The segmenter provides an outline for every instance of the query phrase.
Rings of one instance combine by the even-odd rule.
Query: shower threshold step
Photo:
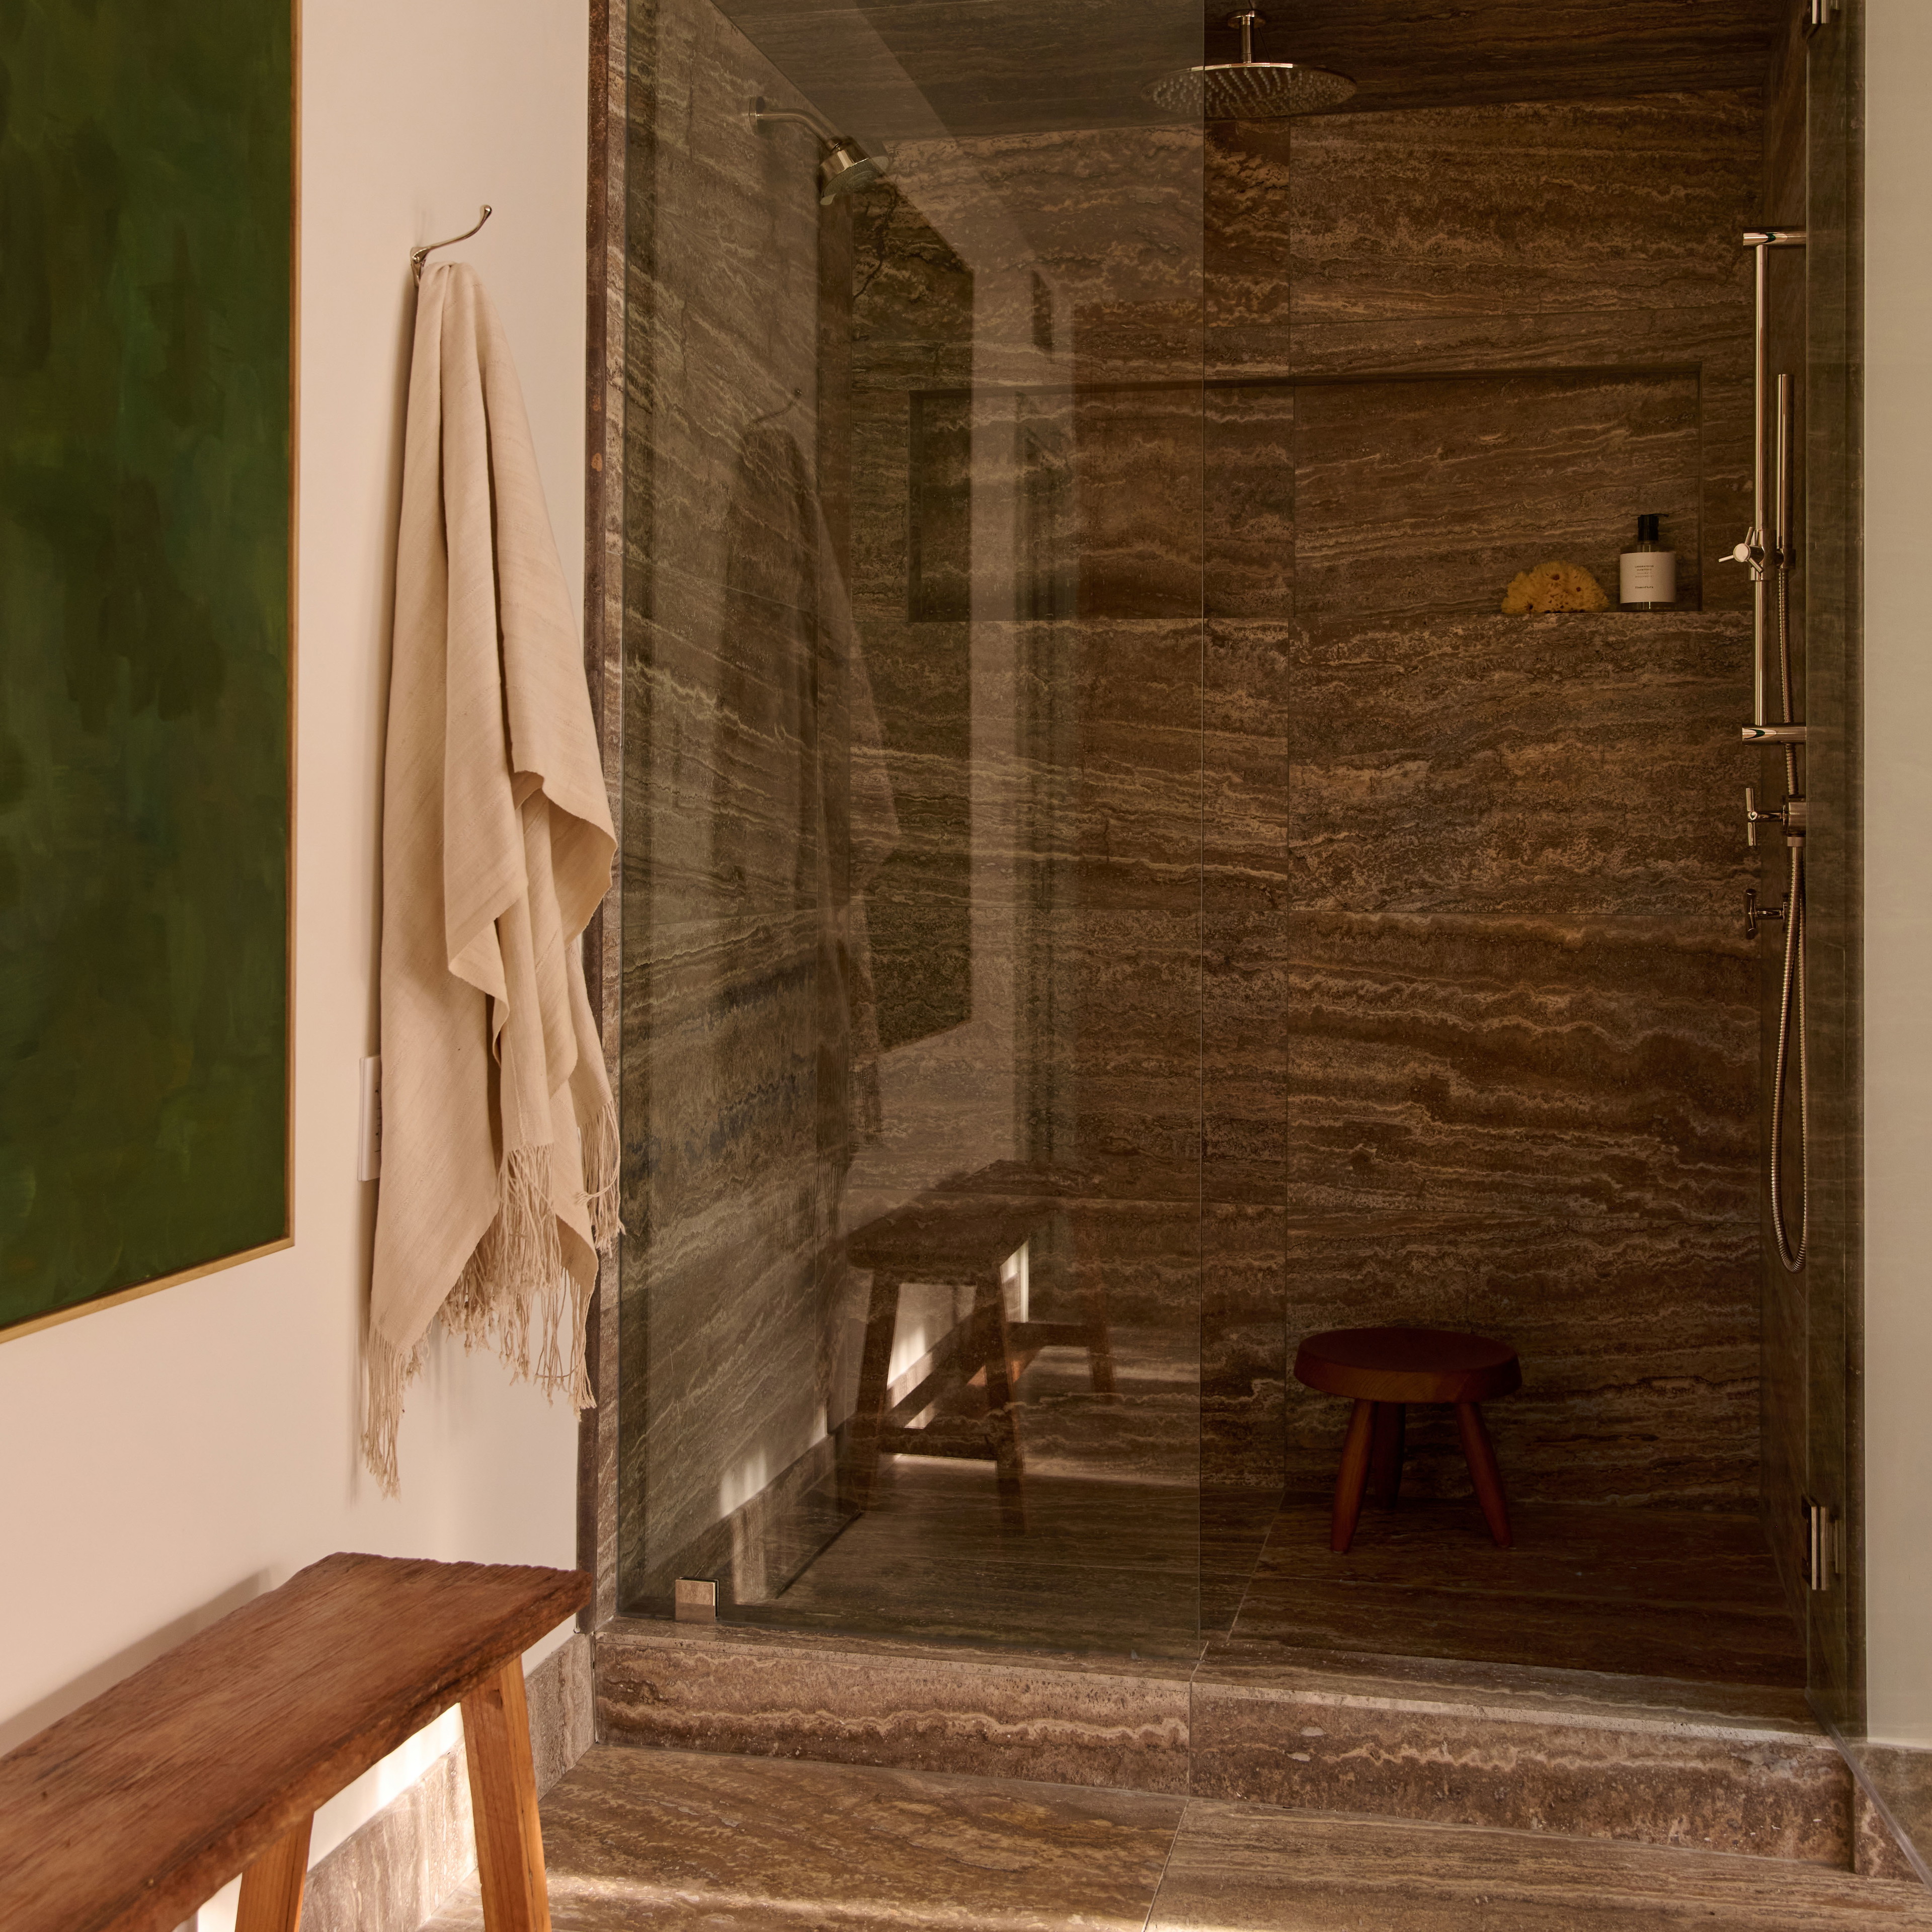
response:
[[[1080,1928],[1080,1932],[1612,1932],[1693,1924],[1708,1932],[1932,1930],[1932,1895],[1918,1883],[1863,1878],[1784,1860],[1535,1834],[1316,1814],[1212,1799],[852,1766],[596,1747],[551,1790],[542,1808],[554,1932],[637,1932],[638,1928],[763,1932],[767,1928]],[[430,1922],[436,1932],[478,1932],[482,1912],[473,1878]]]
[[[1904,1876],[1910,1870],[1798,1690],[1481,1664],[1304,1651],[1267,1642],[1217,1639],[1196,1659],[1150,1660],[1038,1653],[932,1642],[620,1619],[598,1633],[596,1664],[598,1735],[614,1744],[956,1773],[1262,1804],[1301,1812],[1348,1814],[1683,1848]]]

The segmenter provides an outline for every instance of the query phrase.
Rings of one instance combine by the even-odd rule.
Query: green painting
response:
[[[290,824],[292,78],[290,0],[0,0],[0,1333],[277,1243],[287,1235]]]

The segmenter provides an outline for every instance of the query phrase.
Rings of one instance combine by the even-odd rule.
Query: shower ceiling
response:
[[[1210,0],[1194,12],[1181,0],[718,0],[722,11],[826,113],[864,139],[949,131],[966,134],[1145,122],[1150,112],[1141,92],[1154,76],[1202,58],[1238,58],[1238,38],[1226,27],[1231,0]],[[1276,56],[1341,71],[1356,80],[1359,91],[1340,112],[1761,86],[1772,40],[1773,0],[1262,0],[1265,44]]]

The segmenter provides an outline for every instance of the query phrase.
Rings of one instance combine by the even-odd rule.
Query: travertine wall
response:
[[[1748,766],[1733,734],[1748,695],[1745,584],[1706,572],[1744,520],[1748,476],[1749,276],[1736,239],[1756,204],[1761,115],[1755,96],[1728,92],[1598,103],[1431,110],[1210,130],[1204,190],[1206,397],[1186,380],[1184,134],[1024,135],[908,146],[861,224],[858,410],[873,425],[856,525],[862,619],[880,688],[934,652],[908,616],[907,542],[938,526],[946,448],[919,454],[908,414],[977,377],[982,471],[993,383],[1074,382],[1072,398],[1028,404],[1060,427],[1015,458],[1022,504],[1064,506],[1057,581],[1019,587],[1064,735],[1031,748],[1066,781],[1060,979],[1079,1024],[1056,1042],[1070,1143],[1108,1178],[1085,1248],[1133,1319],[1184,1326],[1197,1256],[1204,1480],[1316,1487],[1330,1479],[1342,1414],[1288,1381],[1295,1338],[1321,1327],[1384,1321],[1474,1325],[1517,1342],[1529,1384],[1496,1419],[1516,1492],[1748,1506],[1756,1487],[1754,965],[1735,926],[1746,874],[1734,819]],[[1058,315],[1076,312],[1072,364],[1045,370],[945,330],[932,232],[962,224],[976,196],[1022,234]],[[1655,510],[1680,551],[1678,614],[1519,620],[1495,614],[1509,576],[1552,554],[1585,563],[1610,589],[1638,512]],[[1117,156],[1137,140],[1175,146],[1125,214]],[[1450,1437],[1420,1430],[1415,1483],[1460,1482]]]
[[[1748,1507],[1757,1491],[1756,966],[1736,928],[1747,872],[1735,828],[1748,687],[1747,586],[1711,562],[1743,526],[1748,483],[1750,283],[1736,236],[1757,214],[1761,104],[1742,92],[1322,117],[1270,127],[1029,134],[898,142],[893,182],[818,214],[808,166],[731,110],[781,80],[699,0],[658,8],[653,160],[650,245],[634,240],[634,415],[656,425],[635,463],[629,751],[629,948],[626,1113],[637,1303],[626,1422],[628,1548],[665,1553],[791,1468],[839,1416],[849,1340],[836,1234],[948,1172],[1004,1158],[1077,1161],[1092,1178],[1040,1294],[1101,1280],[1142,1364],[1112,1472],[1267,1491],[1328,1484],[1344,1417],[1287,1374],[1300,1334],[1370,1322],[1468,1324],[1516,1342],[1527,1384],[1493,1419],[1516,1494]],[[850,665],[865,668],[898,818],[890,854],[863,891],[878,974],[883,1122],[876,1137],[852,1130],[818,949],[859,896],[837,808],[810,760],[854,745]],[[1515,620],[1496,614],[1510,574],[1562,555],[1615,588],[1616,554],[1653,510],[1680,553],[1678,612]],[[802,674],[830,560],[852,600],[852,648]],[[1412,1480],[1423,1492],[1462,1483],[1451,1435],[1423,1424]],[[815,490],[830,536],[808,536],[800,504]]]
[[[1376,1321],[1466,1326],[1508,1337],[1523,1355],[1526,1387],[1492,1418],[1516,1494],[1748,1506],[1756,1490],[1754,966],[1736,926],[1745,876],[1733,803],[1748,772],[1734,730],[1748,692],[1744,586],[1703,568],[1742,524],[1748,473],[1749,278],[1736,239],[1756,206],[1761,135],[1755,95],[1712,94],[1332,117],[1228,134],[1213,145],[1210,356],[1229,377],[1276,379],[1294,394],[1292,558],[1242,634],[1280,653],[1287,758],[1280,1019],[1288,1066],[1282,1132],[1285,1357],[1267,1360],[1264,1323],[1248,1326],[1250,1381],[1282,1372],[1299,1334]],[[1643,510],[1661,510],[1680,559],[1679,613],[1511,620],[1492,614],[1509,575],[1550,555],[1584,563],[1615,596],[1616,555]],[[1290,1486],[1314,1487],[1331,1474],[1342,1406],[1288,1383],[1286,1460]],[[1420,1433],[1413,1483],[1460,1486],[1454,1445],[1440,1426]]]

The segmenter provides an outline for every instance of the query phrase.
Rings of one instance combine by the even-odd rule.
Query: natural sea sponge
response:
[[[1590,572],[1580,566],[1561,561],[1550,561],[1516,576],[1508,587],[1500,609],[1504,614],[1603,610],[1609,608],[1609,598]]]

